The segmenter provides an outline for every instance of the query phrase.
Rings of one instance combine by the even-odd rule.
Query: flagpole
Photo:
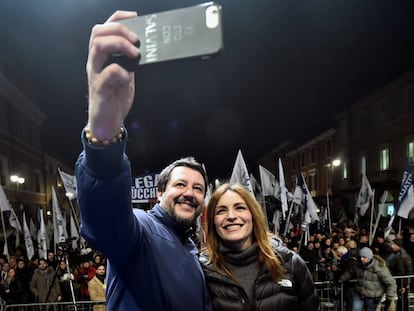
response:
[[[329,194],[327,191],[327,204],[328,220],[329,230],[332,235],[331,215],[330,210],[329,196]]]
[[[293,207],[293,199],[290,204],[289,212],[285,223],[284,234],[285,237],[287,235],[287,231],[289,226],[291,215]]]
[[[401,231],[402,219],[400,216],[399,220],[399,224],[398,235],[401,236]]]
[[[8,250],[7,237],[5,228],[5,224],[4,219],[3,212],[4,211],[0,210],[2,225],[5,244],[4,245],[5,249],[7,249],[7,258],[9,261],[9,254]]]
[[[382,211],[384,207],[386,199],[388,195],[388,191],[387,189],[383,195],[383,199],[381,201],[381,205],[378,211],[378,214],[374,228],[374,230],[372,236],[369,241],[369,246],[371,246],[375,235],[377,230],[378,226],[381,216]]]
[[[372,201],[371,205],[372,205],[371,209],[370,220],[370,224],[369,237],[369,241],[371,241],[373,237],[372,234],[373,219],[374,209],[374,201],[375,193],[375,189],[373,189]]]

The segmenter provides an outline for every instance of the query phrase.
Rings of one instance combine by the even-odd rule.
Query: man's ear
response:
[[[158,204],[160,202],[163,194],[163,192],[157,190],[157,198]]]

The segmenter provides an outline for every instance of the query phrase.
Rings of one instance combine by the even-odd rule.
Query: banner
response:
[[[132,203],[140,203],[157,202],[157,191],[158,179],[159,173],[153,173],[132,178],[131,193]]]

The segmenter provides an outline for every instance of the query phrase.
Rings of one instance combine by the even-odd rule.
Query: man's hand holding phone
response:
[[[88,125],[91,135],[99,140],[104,140],[113,137],[119,133],[120,128],[133,103],[135,88],[135,84],[134,73],[127,70],[118,64],[114,63],[108,65],[108,60],[113,54],[120,53],[129,58],[135,58],[139,57],[140,53],[139,49],[136,45],[139,40],[138,36],[126,26],[115,21],[131,18],[137,16],[137,12],[121,11],[116,11],[104,24],[96,25],[93,27],[89,43],[89,53],[86,67],[89,87],[89,111]]]

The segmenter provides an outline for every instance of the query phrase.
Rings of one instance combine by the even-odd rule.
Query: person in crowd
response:
[[[308,268],[311,272],[312,274],[316,274],[317,270],[316,271],[316,266],[319,260],[319,256],[317,251],[315,250],[313,242],[308,242],[306,246],[307,247],[302,247],[300,250],[300,254],[303,259],[306,263]]]
[[[17,258],[14,256],[9,256],[9,260],[8,260],[10,268],[16,268],[17,264]]]
[[[412,259],[410,255],[406,251],[403,247],[403,241],[401,238],[397,238],[392,241],[391,245],[392,251],[391,255],[394,260],[398,262],[398,270],[394,274],[391,268],[390,269],[393,276],[413,275],[412,264]],[[410,279],[406,278],[400,278],[396,280],[397,284],[398,292],[398,297],[397,310],[405,311],[408,310],[408,294],[410,287]]]
[[[374,241],[374,242],[371,247],[374,253],[380,256],[386,260],[386,256],[390,254],[392,252],[391,245],[385,240],[383,232],[379,232],[376,236],[376,238]]]
[[[1,269],[1,277],[0,284],[4,284],[5,281],[8,275],[8,271],[10,268],[10,264],[6,261],[2,264]]]
[[[189,157],[175,161],[164,169],[159,176],[157,194],[158,202],[149,213],[138,209],[131,209],[131,173],[129,161],[125,153],[127,134],[123,124],[133,102],[135,90],[135,76],[116,63],[107,64],[110,54],[121,53],[126,57],[133,58],[139,57],[139,50],[136,45],[139,38],[125,26],[114,21],[136,16],[135,12],[117,11],[105,23],[94,27],[90,39],[87,67],[89,94],[88,124],[82,132],[83,151],[80,155],[76,164],[78,200],[81,212],[81,234],[96,249],[107,257],[107,310],[212,310],[205,281],[197,255],[198,250],[187,234],[189,228],[201,211],[206,193],[207,177],[202,165]]]
[[[16,275],[16,277],[20,280],[22,287],[22,303],[29,303],[33,301],[33,298],[30,289],[30,284],[33,273],[27,265],[25,259],[21,258],[17,260]]]
[[[47,260],[42,258],[38,260],[39,264],[33,275],[31,280],[30,289],[35,297],[36,302],[40,303],[51,302],[59,302],[62,298],[59,283],[55,277],[55,272],[53,268],[49,266]]]
[[[386,294],[387,304],[395,304],[395,302],[398,298],[397,293],[397,286],[395,281],[386,265],[385,261],[380,256],[374,255],[371,249],[367,247],[363,247],[359,252],[361,264],[360,266],[356,266],[351,270],[346,270],[339,278],[339,283],[343,283],[352,279],[356,280],[353,298],[353,311],[376,311],[379,304],[384,293]]]
[[[91,265],[89,260],[88,257],[83,256],[82,258],[81,256],[79,268],[75,271],[74,276],[74,280],[79,284],[80,294],[80,300],[84,300],[85,301],[90,300],[90,298],[88,288],[88,284],[91,279],[95,276],[96,272],[96,271],[95,267]]]
[[[50,250],[47,252],[47,256],[48,266],[53,267],[51,268],[56,269],[59,263],[59,262],[56,257],[54,252]]]
[[[61,302],[68,302],[73,301],[72,293],[72,289],[74,278],[74,274],[71,273],[69,269],[69,273],[67,267],[66,260],[60,260],[59,263],[59,267],[56,272],[56,276],[58,279],[59,285],[61,290],[62,298]],[[75,295],[74,291],[73,294]]]
[[[352,256],[348,249],[344,245],[339,246],[337,252],[340,259],[338,266],[338,268],[335,272],[335,277],[336,281],[345,271],[352,271],[356,269],[360,264],[358,258]],[[343,299],[345,306],[345,311],[352,311],[353,295],[353,284],[349,281],[345,281],[342,286],[343,294]]]
[[[18,304],[22,303],[22,299],[23,289],[22,285],[20,281],[16,276],[16,272],[15,268],[11,268],[8,270],[8,274],[6,279],[4,283],[0,285],[0,291],[1,297],[5,300],[6,304],[7,305]]]
[[[207,250],[204,254],[206,258],[202,257],[204,270],[214,310],[303,310],[317,310],[319,304],[311,274],[301,257],[284,247],[281,240],[271,239],[266,228],[266,222],[262,209],[256,200],[245,187],[239,184],[222,184],[213,194],[208,204],[206,217],[207,227],[206,239],[207,243]]]
[[[369,235],[365,232],[366,231],[361,229],[361,234],[360,232],[359,237],[357,243],[357,248],[360,250],[365,247],[369,247]]]
[[[105,301],[105,297],[106,281],[105,279],[106,275],[106,269],[105,265],[101,263],[96,266],[96,274],[94,278],[88,283],[88,288],[90,296],[90,300],[92,301],[101,302],[101,303]],[[105,304],[96,304],[98,305],[94,305],[93,310],[96,311],[105,311],[106,309]]]

